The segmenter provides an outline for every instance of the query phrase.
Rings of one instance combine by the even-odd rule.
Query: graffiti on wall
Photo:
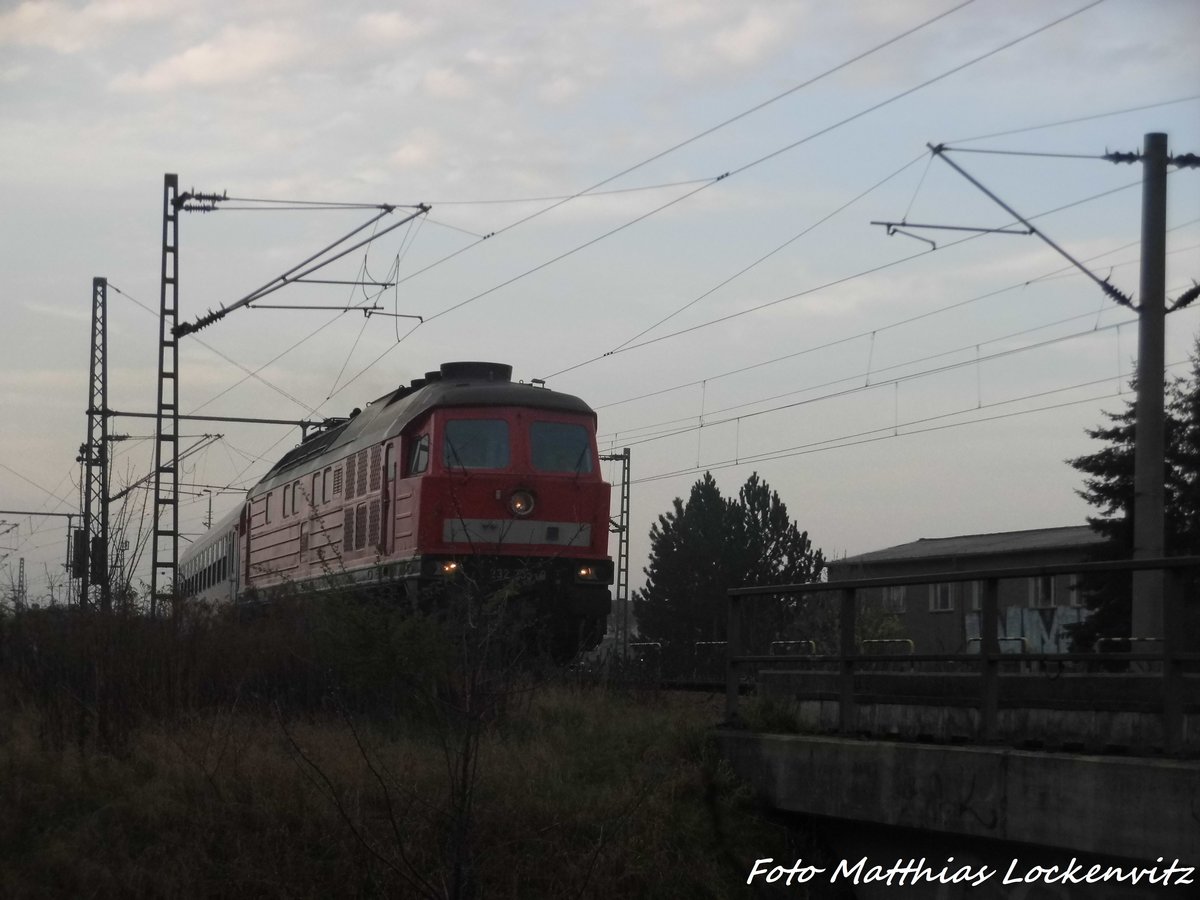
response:
[[[1001,610],[998,631],[1001,651],[1012,653],[1056,653],[1067,652],[1070,647],[1070,636],[1066,626],[1080,622],[1090,613],[1087,609],[1076,607],[1056,607],[1034,608],[1010,606]],[[980,613],[976,612],[965,615],[965,642],[969,652],[978,652],[980,635]]]

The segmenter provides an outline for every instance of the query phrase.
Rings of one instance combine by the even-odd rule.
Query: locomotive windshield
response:
[[[448,420],[445,425],[444,463],[448,468],[485,469],[506,469],[510,463],[509,424],[503,420],[479,419],[459,420]]]
[[[533,422],[531,428],[531,454],[534,468],[540,471],[566,473],[592,473],[593,467],[589,433],[586,428],[578,424],[554,422]]]

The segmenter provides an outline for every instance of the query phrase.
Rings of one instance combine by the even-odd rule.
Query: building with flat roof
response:
[[[865,600],[896,616],[906,636],[912,640],[914,652],[969,652],[978,647],[983,582],[939,582],[934,576],[943,573],[1070,564],[1089,560],[1105,540],[1086,525],[924,539],[829,562],[829,581],[931,575],[930,583],[865,590]],[[1088,614],[1074,575],[1059,575],[1004,579],[999,583],[1000,641],[1003,652],[1065,652],[1070,646],[1065,626],[1079,621]]]

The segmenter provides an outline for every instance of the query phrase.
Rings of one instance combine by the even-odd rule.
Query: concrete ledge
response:
[[[773,808],[799,813],[1039,845],[1078,852],[1149,861],[1162,857],[1200,861],[1200,762],[1137,758],[1038,753],[1000,748],[938,746],[823,737],[719,731],[717,740],[738,775],[751,784]]]
[[[999,679],[1000,703],[997,720],[997,739],[1015,746],[1070,749],[1099,754],[1114,746],[1145,755],[1163,751],[1165,740],[1161,709],[1161,681],[1160,677],[1068,676],[1057,677],[1009,675]],[[939,673],[861,673],[855,676],[856,710],[852,733],[873,737],[958,742],[974,740],[979,732],[978,696],[981,684],[977,674]],[[763,696],[782,699],[794,704],[801,729],[816,733],[835,733],[841,731],[837,676],[831,673],[761,672],[759,690]],[[1200,754],[1200,711],[1196,696],[1200,683],[1192,677],[1184,681],[1183,752]]]

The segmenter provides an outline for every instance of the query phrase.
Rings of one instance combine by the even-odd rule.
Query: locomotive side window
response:
[[[508,467],[510,462],[509,428],[507,421],[484,419],[447,420],[445,427],[444,464],[450,468],[504,469]]]
[[[590,437],[586,428],[580,424],[534,421],[531,427],[531,446],[532,464],[538,471],[576,474],[591,473],[593,469]]]
[[[331,477],[331,466],[324,469],[322,480],[321,497],[322,504],[329,502],[330,496],[330,491],[333,479]]]
[[[408,469],[408,475],[416,475],[424,472],[428,469],[430,438],[427,434],[421,435],[412,447]]]

